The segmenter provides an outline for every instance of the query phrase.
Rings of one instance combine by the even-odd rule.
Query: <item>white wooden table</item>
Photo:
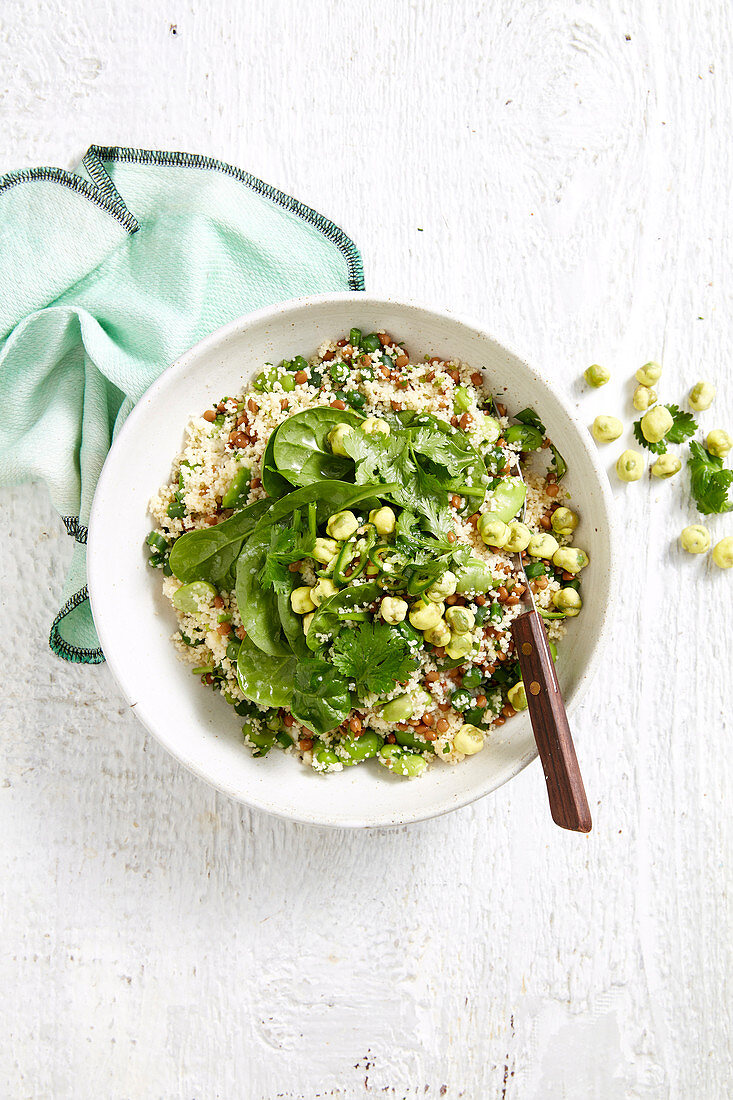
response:
[[[135,723],[106,668],[72,668],[54,659],[45,642],[71,548],[41,486],[3,494],[1,773],[0,1095],[15,1098],[413,1098],[616,1100],[667,1097],[713,1100],[731,1095],[730,878],[732,576],[679,553],[675,535],[694,517],[680,481],[631,486],[617,496],[624,537],[623,597],[613,646],[574,723],[596,825],[589,838],[561,833],[550,824],[539,765],[474,807],[420,826],[362,834],[295,827],[233,805],[177,766]],[[0,13],[0,171],[36,164],[73,165],[90,142],[205,152],[245,168],[333,217],[361,246],[369,289],[416,297],[476,315],[549,375],[588,422],[600,410],[630,416],[629,377],[647,359],[664,357],[663,398],[677,401],[700,376],[720,387],[706,426],[733,426],[730,337],[732,20],[727,0],[519,2],[368,0],[361,5],[277,0],[104,4],[89,0],[6,0]],[[577,378],[592,360],[609,364],[615,382],[590,397]],[[712,523],[716,536],[733,533],[733,516]]]

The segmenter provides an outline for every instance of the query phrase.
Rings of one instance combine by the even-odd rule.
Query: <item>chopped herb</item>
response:
[[[331,658],[334,666],[349,679],[355,681],[357,693],[361,696],[371,692],[381,696],[393,689],[396,683],[407,680],[417,665],[410,655],[407,641],[384,623],[374,623],[362,622],[356,629],[342,632],[333,644]]]
[[[691,492],[699,512],[704,515],[725,513],[733,510],[733,502],[728,497],[728,491],[733,481],[733,470],[723,468],[722,459],[711,454],[699,443],[693,440],[689,443],[690,455],[687,462],[691,479]]]

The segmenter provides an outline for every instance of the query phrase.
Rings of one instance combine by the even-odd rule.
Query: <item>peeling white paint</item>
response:
[[[44,646],[70,548],[41,488],[19,489],[0,498],[3,690],[0,706],[0,823],[3,950],[0,954],[0,1094],[11,1097],[302,1100],[369,1096],[523,1100],[717,1099],[731,1094],[730,909],[725,862],[731,847],[731,578],[677,552],[674,538],[691,515],[679,482],[618,488],[626,568],[616,644],[574,724],[596,826],[588,839],[561,834],[550,823],[538,766],[474,808],[410,829],[356,835],[290,827],[229,804],[177,767],[134,721],[105,670],[61,666]],[[712,377],[720,390],[706,427],[733,424],[730,352],[732,26],[728,4],[608,0],[538,4],[378,0],[336,7],[324,0],[217,5],[129,3],[118,10],[93,3],[5,0],[0,41],[0,171],[32,164],[71,164],[91,141],[206,152],[240,165],[322,210],[351,233],[363,251],[369,290],[409,294],[477,315],[554,379],[588,422],[601,410],[631,418],[629,378],[645,359],[664,356],[663,399],[677,401],[698,377]],[[615,381],[592,396],[576,380],[591,361],[607,362]],[[717,537],[732,530],[722,517],[711,524]]]

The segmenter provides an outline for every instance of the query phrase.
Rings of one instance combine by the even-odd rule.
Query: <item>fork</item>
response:
[[[592,821],[563,699],[559,686],[543,622],[536,608],[521,553],[517,556],[524,580],[524,593],[521,598],[524,611],[512,623],[511,628],[526,694],[530,719],[546,782],[552,818],[559,827],[588,834],[592,827]],[[526,514],[526,498],[520,514],[523,521]],[[524,483],[521,465],[517,463],[518,475]],[[500,416],[492,398],[495,416]]]

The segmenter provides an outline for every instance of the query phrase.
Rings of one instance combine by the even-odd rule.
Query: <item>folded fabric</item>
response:
[[[58,656],[74,662],[98,663],[104,660],[92,619],[86,585],[86,532],[91,503],[99,472],[116,431],[142,393],[182,352],[219,326],[252,310],[303,294],[364,288],[360,255],[350,239],[322,215],[241,170],[207,157],[186,154],[91,146],[76,174],[53,168],[28,169],[0,177],[0,487],[41,478],[76,545],[59,612],[51,627],[50,646]]]

